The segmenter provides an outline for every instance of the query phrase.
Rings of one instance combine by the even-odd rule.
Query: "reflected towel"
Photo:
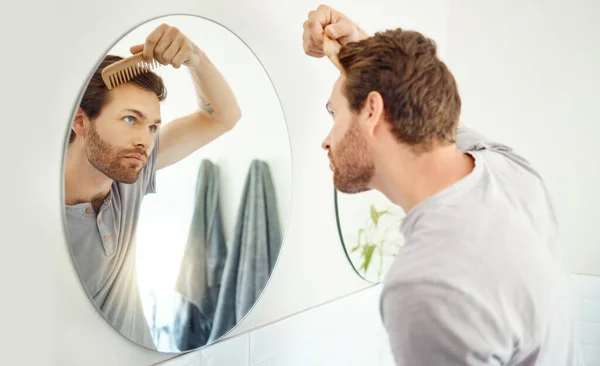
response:
[[[281,245],[281,238],[279,220],[274,187],[269,167],[266,162],[254,159],[251,164],[246,180],[237,218],[234,236],[229,255],[227,259],[221,291],[209,342],[216,340],[232,329],[246,314],[254,304],[262,292],[274,267]]]
[[[195,196],[195,205],[190,227],[188,238],[175,288],[183,297],[176,319],[174,330],[177,345],[181,351],[197,348],[206,344],[210,334],[221,285],[222,278],[227,252],[226,242],[224,237],[220,209],[218,178],[218,167],[210,161],[205,159],[201,163],[198,174]]]

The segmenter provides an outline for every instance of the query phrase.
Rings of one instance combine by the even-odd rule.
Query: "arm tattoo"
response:
[[[207,103],[203,97],[201,96],[199,96],[200,102],[200,108],[201,108],[211,115],[215,114],[214,113],[214,109],[210,106],[210,103]]]

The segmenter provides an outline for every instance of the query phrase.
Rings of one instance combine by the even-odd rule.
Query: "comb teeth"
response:
[[[154,59],[149,62],[144,61],[140,52],[138,54],[114,63],[106,67],[102,72],[103,79],[106,85],[109,90],[117,86],[129,81],[140,74],[149,72],[161,65]]]

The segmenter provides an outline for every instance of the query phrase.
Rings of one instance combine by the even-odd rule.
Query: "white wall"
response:
[[[111,328],[97,312],[83,291],[67,250],[62,220],[61,169],[63,146],[72,112],[84,83],[97,62],[113,43],[135,26],[153,17],[175,13],[191,13],[205,16],[225,25],[247,42],[268,71],[281,100],[290,131],[293,169],[293,195],[289,226],[278,266],[262,300],[237,332],[263,325],[266,319],[282,318],[368,286],[354,272],[346,260],[337,235],[331,178],[325,154],[320,149],[320,144],[332,123],[324,107],[337,72],[327,61],[308,58],[303,53],[301,44],[302,24],[308,12],[320,3],[313,1],[218,1],[176,0],[152,4],[142,0],[90,2],[59,1],[12,4],[10,10],[2,4],[0,31],[12,35],[5,40],[1,61],[3,70],[2,109],[5,125],[5,143],[0,146],[7,178],[3,179],[0,187],[4,193],[2,230],[11,254],[2,256],[4,301],[5,333],[10,340],[8,357],[29,357],[28,363],[43,364],[50,360],[59,365],[118,365],[147,364],[166,359],[167,355],[153,353],[134,345]],[[405,25],[423,30],[444,44],[446,1],[345,1],[331,2],[359,20],[366,30]]]
[[[600,132],[600,121],[597,108],[600,95],[600,24],[596,21],[600,15],[600,2],[593,0],[557,1],[547,2],[539,0],[494,2],[471,0],[451,0],[447,37],[448,63],[457,80],[464,104],[463,119],[465,123],[487,135],[512,146],[534,164],[543,177],[554,199],[562,232],[566,261],[573,272],[600,275],[600,235],[597,231],[597,211],[600,206],[600,194],[597,187],[600,180],[600,146],[597,137]]]

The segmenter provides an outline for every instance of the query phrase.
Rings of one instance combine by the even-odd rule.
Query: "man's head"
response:
[[[328,152],[334,174],[334,183],[337,189],[346,193],[356,193],[368,190],[375,174],[376,159],[385,159],[384,145],[390,141],[402,146],[414,156],[429,152],[437,147],[455,143],[457,125],[460,113],[461,103],[455,80],[445,64],[437,58],[436,43],[417,32],[397,29],[379,33],[362,41],[345,45],[340,51],[339,60],[343,68],[343,73],[335,83],[327,108],[334,119],[334,125],[322,145]]]
[[[153,73],[143,73],[109,91],[103,82],[101,73],[103,68],[123,58],[117,56],[107,55],[93,75],[85,91],[72,125],[69,145],[81,144],[90,163],[98,170],[114,181],[125,183],[132,183],[136,181],[154,146],[154,139],[160,123],[160,102],[166,98],[166,89],[160,77]]]

